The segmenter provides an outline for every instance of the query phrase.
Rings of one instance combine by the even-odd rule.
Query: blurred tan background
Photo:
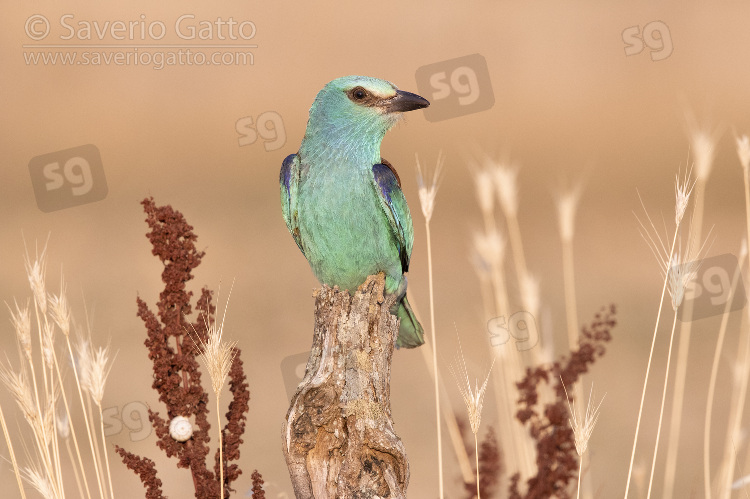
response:
[[[207,254],[191,285],[226,289],[235,278],[225,332],[241,346],[252,397],[236,495],[249,493],[253,468],[263,472],[268,498],[293,497],[281,449],[280,427],[289,403],[280,368],[284,358],[306,351],[311,343],[314,278],[282,222],[278,197],[278,173],[283,157],[298,150],[312,99],[328,80],[351,73],[385,78],[405,90],[420,92],[416,71],[421,67],[477,53],[485,58],[495,102],[489,110],[429,122],[422,111],[409,114],[384,140],[382,154],[398,168],[414,219],[415,241],[409,278],[410,292],[427,326],[428,298],[425,232],[417,195],[414,154],[431,167],[442,149],[446,164],[432,222],[439,359],[457,413],[466,413],[448,369],[459,330],[470,368],[481,376],[490,359],[478,280],[469,261],[473,232],[483,225],[468,164],[482,153],[519,162],[520,222],[529,270],[540,279],[542,324],[559,354],[566,349],[562,270],[554,197],[566,184],[583,181],[574,245],[579,319],[586,323],[602,305],[617,303],[619,322],[607,354],[584,379],[607,394],[590,446],[592,480],[601,497],[619,497],[624,490],[643,378],[661,286],[657,263],[639,235],[633,211],[642,213],[636,188],[653,216],[672,219],[674,174],[689,160],[687,110],[709,129],[721,131],[706,194],[705,227],[714,226],[710,255],[738,252],[745,224],[742,179],[732,133],[750,133],[750,32],[747,28],[750,7],[742,3],[621,2],[596,5],[586,2],[445,2],[356,4],[224,2],[219,6],[190,2],[136,2],[100,5],[67,1],[6,4],[0,30],[3,167],[0,185],[0,301],[30,297],[23,265],[24,246],[49,239],[48,287],[56,292],[62,267],[76,318],[82,321],[84,303],[93,311],[94,339],[119,351],[103,403],[117,415],[124,408],[161,407],[151,386],[151,368],[143,342],[146,330],[136,315],[136,295],[153,306],[162,287],[160,262],[151,254],[140,200],[148,195],[183,212]],[[132,51],[131,44],[219,44],[227,40],[184,40],[175,35],[174,21],[185,13],[195,15],[192,26],[203,20],[251,20],[258,30],[252,40],[232,42],[254,44],[252,64],[238,65],[90,65],[27,63],[30,52],[83,52],[87,49],[22,47],[37,44],[112,44],[103,53]],[[420,351],[399,351],[393,359],[392,414],[411,461],[410,498],[437,497],[433,387]],[[32,158],[87,144],[98,147],[108,190],[103,200],[48,212],[38,208],[28,166]],[[676,497],[702,496],[702,439],[707,383],[720,317],[694,322]],[[162,21],[168,30],[163,40],[96,40],[64,40],[60,17],[71,13],[67,22]],[[124,428],[107,441],[155,460],[169,497],[191,497],[188,475],[154,446],[155,437]],[[668,339],[664,325],[657,344],[636,462],[650,466]],[[655,47],[627,57],[623,30],[661,20],[673,52],[661,61]],[[718,463],[729,401],[729,354],[719,370],[712,458]],[[111,453],[117,496],[141,497],[142,485]],[[463,497],[459,470],[444,436],[446,497]],[[34,42],[24,30],[31,15],[43,15],[51,24],[47,39]],[[1,347],[17,366],[12,326],[2,319]],[[26,426],[3,389],[0,399],[13,428]],[[264,112],[275,128],[252,138],[252,126]],[[732,315],[726,352],[735,351],[740,313]],[[488,393],[483,426],[497,421],[495,399]],[[0,463],[3,483],[13,483],[11,467]],[[664,461],[660,458],[655,477],[660,488]],[[737,442],[741,468],[747,443]]]

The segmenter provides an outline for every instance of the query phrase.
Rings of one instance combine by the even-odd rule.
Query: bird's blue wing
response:
[[[388,162],[381,158],[382,163],[373,165],[372,169],[373,175],[373,185],[384,212],[389,222],[398,251],[403,271],[407,273],[413,244],[413,227],[410,212],[400,184],[400,180],[394,168]]]
[[[299,229],[298,222],[297,196],[300,173],[300,160],[298,154],[291,154],[284,159],[280,172],[279,183],[280,181],[280,194],[282,209],[282,213],[287,227],[300,250],[304,253],[304,249]]]

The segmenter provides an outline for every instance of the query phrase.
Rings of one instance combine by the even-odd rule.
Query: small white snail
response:
[[[170,436],[175,440],[179,442],[184,442],[190,439],[193,433],[193,428],[188,418],[181,416],[177,416],[170,421],[169,430]]]

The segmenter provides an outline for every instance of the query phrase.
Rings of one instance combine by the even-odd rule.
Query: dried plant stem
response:
[[[740,434],[741,424],[748,387],[748,379],[750,379],[750,331],[746,330],[744,338],[745,342],[744,356],[741,363],[742,369],[740,376],[740,386],[738,392],[736,408],[738,409],[733,413],[734,419],[733,424],[728,428],[727,439],[733,443],[733,437]],[[729,467],[728,476],[733,477],[735,459],[729,459]],[[750,327],[750,323],[746,322],[746,326]],[[748,309],[748,315],[750,315],[750,309]]]
[[[680,429],[682,425],[682,406],[685,395],[685,380],[687,375],[688,355],[690,351],[690,335],[693,324],[688,320],[680,323],[679,345],[677,352],[677,366],[675,370],[675,383],[672,395],[672,412],[669,425],[669,442],[667,448],[667,462],[664,474],[664,488],[662,496],[666,498],[672,497],[674,486],[674,479],[677,468],[678,449],[680,441]],[[703,210],[704,194],[706,186],[706,177],[698,175],[695,185],[695,203],[691,225],[691,233],[695,235],[693,242],[700,241],[703,224]],[[688,318],[693,316],[693,301],[688,301],[683,305],[682,316]],[[696,254],[691,247],[690,254]]]
[[[503,405],[507,407],[510,412],[510,419],[506,427],[512,443],[514,454],[520,461],[518,467],[523,479],[529,478],[537,467],[533,450],[534,444],[530,442],[526,432],[518,431],[518,427],[514,428],[518,423],[513,412],[516,400],[514,394],[517,394],[516,382],[524,376],[525,364],[518,350],[508,345],[506,360],[510,361],[503,364],[505,389],[507,398]],[[536,317],[538,313],[538,306],[530,302],[529,282],[531,282],[526,263],[522,237],[517,214],[518,208],[518,201],[516,195],[510,196],[499,188],[498,193],[505,221],[511,248],[517,281],[521,296],[521,302],[526,311]],[[542,364],[541,349],[534,349],[529,352],[535,365]],[[510,314],[507,295],[504,282],[497,289],[505,299],[505,313]]]
[[[563,260],[563,270],[565,294],[566,313],[569,345],[571,350],[578,348],[578,329],[577,306],[575,288],[574,265],[572,241],[568,240],[563,240],[562,248]],[[581,398],[578,393],[574,396],[582,405],[582,384],[576,385],[576,391],[580,392]]]
[[[106,446],[106,440],[104,431],[103,418],[103,413],[102,408],[100,403],[96,403],[99,410],[100,429],[101,433],[103,452],[105,460],[106,466],[106,471],[109,484],[110,494],[110,499],[114,499],[114,494],[111,476],[111,473]]]
[[[37,414],[39,418],[39,435],[37,435],[37,444],[45,471],[50,479],[55,476],[52,460],[47,443],[46,426],[43,421],[44,414],[35,383],[35,393],[37,408]],[[45,400],[49,400],[50,395],[47,378],[46,371],[44,367],[44,358],[43,349],[44,341],[37,301],[34,300],[35,313],[40,345],[40,354],[42,362],[43,385],[45,397]],[[33,362],[29,361],[33,373],[34,371]],[[53,488],[57,488],[57,483],[55,483]]]
[[[498,346],[492,345],[490,337],[490,349],[499,352],[493,354],[501,359],[501,368],[494,372],[493,392],[495,397],[498,410],[498,430],[500,434],[500,441],[506,450],[506,454],[512,454],[517,457],[526,455],[522,439],[522,432],[514,431],[514,427],[517,423],[513,415],[514,401],[514,382],[520,378],[521,368],[522,363],[519,354],[507,344]],[[508,301],[508,296],[503,275],[502,260],[491,262],[490,280],[495,300],[494,311],[488,310],[488,317],[508,317],[510,313],[510,307]],[[487,235],[491,234],[497,230],[494,226],[494,217],[485,216],[485,230]],[[524,471],[523,477],[527,476]],[[523,463],[527,462],[524,458]]]
[[[60,459],[60,452],[58,435],[56,430],[57,426],[57,411],[55,407],[56,397],[54,394],[56,392],[55,387],[55,380],[53,374],[53,366],[49,365],[49,371],[50,387],[53,398],[52,421],[52,438],[51,440],[52,444],[55,472],[56,473],[55,477],[60,494],[63,499],[65,498]],[[51,347],[54,365],[55,350],[54,345]],[[60,381],[60,392],[64,395],[64,391],[62,383]]]
[[[78,467],[74,465],[73,466],[74,475],[79,495],[79,497],[83,497],[84,493],[82,485]],[[70,445],[69,439],[66,437],[65,442],[66,448],[70,462],[74,464],[75,460]],[[91,497],[88,494],[88,489],[87,492],[88,497]],[[80,471],[83,472],[83,469]]]
[[[684,337],[681,329],[679,340],[677,360],[675,376],[675,385],[672,400],[672,410],[670,418],[667,455],[666,459],[663,498],[672,498],[677,464],[680,428],[681,426],[681,410],[676,409],[682,407],[684,396],[684,385],[686,374],[690,340],[689,335]]]
[[[435,407],[437,440],[438,450],[438,467],[439,489],[439,498],[444,499],[444,493],[443,470],[440,404],[440,390],[437,363],[437,354],[434,309],[434,297],[433,274],[431,243],[430,220],[425,217],[425,225],[427,245],[429,294],[430,300],[430,324],[432,343],[432,357],[433,369],[435,374],[434,380]]]
[[[744,375],[741,379],[737,408],[738,408],[734,422],[733,435],[739,435],[748,387],[748,372],[750,369],[750,322],[749,320],[745,334],[746,342],[745,355],[743,364],[744,370]],[[743,166],[744,188],[746,212],[746,228],[747,232],[746,237],[750,245],[750,169]],[[734,460],[731,460],[731,468],[730,481],[733,474]],[[750,250],[747,255],[750,269]],[[746,310],[750,321],[750,307]]]
[[[658,309],[647,366],[641,398],[633,446],[630,461],[626,489],[624,497],[627,499],[631,480],[634,459],[642,415],[644,402],[653,355],[656,338],[666,291],[669,278],[669,273],[665,272],[664,282]],[[675,232],[667,261],[671,263],[679,231],[679,225],[675,228]]]
[[[23,485],[20,474],[19,468],[16,460],[14,451],[2,409],[0,406],[0,422],[9,452],[15,475],[22,499],[26,499],[25,491]]]
[[[36,375],[36,371],[31,356],[27,356],[26,360],[31,372],[32,376],[32,380],[34,388],[34,392],[36,408],[38,414],[41,414],[41,406],[38,393],[38,389]]]
[[[72,419],[68,411],[68,421],[71,421],[70,426],[70,431],[73,436],[73,444],[76,449],[76,454],[78,457],[78,461],[81,467],[81,475],[83,479],[83,484],[86,491],[86,497],[91,498],[91,493],[89,490],[89,483],[86,477],[86,470],[83,466],[81,458],[81,452],[78,446],[78,440],[75,435],[75,430],[73,427]],[[75,358],[73,355],[73,349],[70,345],[70,337],[65,334],[65,341],[68,346],[68,354],[73,365],[73,375],[76,380],[76,386],[78,389],[78,393],[81,398],[81,409],[83,412],[84,418],[86,418],[86,409],[83,404],[83,396],[81,390],[81,382],[78,376],[78,369],[76,366]],[[90,434],[88,419],[86,419],[86,431]],[[91,435],[89,435],[89,444],[91,441]],[[68,410],[66,406],[66,411]]]
[[[571,352],[579,348],[578,328],[577,303],[575,288],[575,277],[572,238],[561,236],[562,247],[564,290],[569,348]],[[574,385],[574,402],[580,414],[583,412],[583,382]],[[577,497],[580,497],[580,477],[581,467],[579,463],[579,477],[577,486],[578,490]],[[590,472],[587,476],[587,487],[591,490],[590,476]]]
[[[473,472],[468,454],[457,421],[456,416],[449,404],[442,403],[442,407],[443,419],[446,425],[451,442],[457,459],[464,483],[470,483],[474,480]],[[420,347],[427,370],[431,377],[435,376],[434,365],[433,367],[431,351]],[[448,400],[445,384],[441,376],[440,383],[439,381],[444,400]]]
[[[675,310],[671,332],[669,345],[663,390],[658,424],[651,469],[647,497],[650,498],[651,494],[659,441],[662,424],[664,408],[668,383],[671,358],[674,337],[674,333],[676,328],[677,316],[677,310]]]
[[[102,456],[100,450],[100,446],[98,438],[98,432],[96,429],[96,422],[94,416],[93,405],[92,407],[91,397],[87,397],[86,402],[87,406],[85,411],[88,411],[88,417],[91,422],[91,434],[93,438],[94,451],[96,456],[95,463],[95,469],[97,473],[97,479],[100,480],[102,490],[106,491],[106,487],[103,485],[105,480]]]
[[[681,324],[679,337],[680,345],[678,355],[672,406],[672,416],[670,424],[670,439],[674,440],[674,459],[676,460],[679,441],[686,376],[692,324],[689,320],[684,320]],[[695,187],[696,191],[695,202],[691,224],[691,232],[694,236],[690,244],[697,244],[702,238],[702,222],[704,207],[704,197],[706,177],[698,175]],[[704,463],[704,478],[707,482],[704,486],[705,498],[710,499],[710,472],[707,467],[709,463]],[[683,318],[692,318],[693,301],[687,301],[683,306]],[[697,254],[693,246],[688,254]],[[672,476],[672,483],[675,477]]]
[[[506,216],[507,227],[513,255],[513,258],[516,270],[517,278],[520,286],[524,286],[524,282],[527,277],[527,270],[519,223],[516,215]]]
[[[432,356],[434,372],[436,426],[438,449],[438,463],[439,495],[440,499],[444,499],[444,489],[442,457],[442,446],[440,412],[440,396],[439,378],[437,366],[437,354],[434,309],[434,292],[430,224],[431,219],[434,209],[440,174],[443,162],[442,153],[438,153],[437,166],[435,167],[430,184],[426,184],[418,157],[415,155],[417,170],[418,192],[420,201],[420,205],[425,221],[427,245],[429,290],[430,300],[430,325],[432,336]]]
[[[747,231],[746,236],[749,245],[750,243],[750,170],[747,168],[743,168],[744,186],[745,201],[746,211],[746,229]],[[747,253],[748,259],[749,264],[750,262],[750,249]]]
[[[468,454],[466,450],[458,424],[454,414],[452,410],[443,405],[443,416],[458,462],[464,483],[470,483],[473,479],[473,475]]]
[[[520,461],[519,470],[524,478],[530,476],[534,466],[533,458],[530,452],[531,447],[527,445],[525,432],[519,430],[517,421],[514,414],[516,389],[515,383],[522,378],[524,370],[523,361],[518,351],[509,342],[499,347],[499,353],[501,368],[494,373],[495,382],[493,388],[498,410],[500,441],[504,443],[506,449]],[[495,297],[495,317],[502,316],[508,318],[511,314],[501,261],[492,264],[491,279]],[[491,228],[489,233],[495,229]]]
[[[704,462],[710,453],[710,433],[712,421],[712,411],[720,358],[723,347],[729,316],[729,312],[734,298],[734,293],[741,274],[742,262],[733,276],[720,327],[713,359],[707,397],[706,416],[704,427]],[[724,490],[725,486],[731,485],[731,474],[727,477],[721,472],[720,477],[721,490]]]
[[[505,287],[505,282],[502,275],[502,265],[496,265],[493,263],[491,271],[491,276],[495,297],[495,308],[494,315],[509,313],[509,308],[507,291]],[[494,213],[490,210],[482,210],[485,229],[485,234],[488,236],[497,232],[496,223]]]
[[[476,433],[474,434],[475,446],[475,451],[476,473],[476,477],[477,495],[477,499],[480,499],[480,491],[479,468],[479,462],[478,458],[479,454],[478,447],[478,438]]]
[[[86,496],[90,499],[90,494],[87,482],[85,476],[85,469],[83,465],[74,426],[71,422],[70,429],[73,440],[78,462],[84,478],[84,482],[86,486]],[[65,390],[61,388],[61,393],[65,410],[69,421],[73,421],[66,395]],[[56,354],[53,350],[53,359],[58,381],[62,388],[63,383]],[[71,362],[73,359],[71,356]],[[74,366],[75,362],[73,362]]]
[[[741,371],[739,378],[739,388],[733,391],[737,393],[737,400],[733,406],[734,410],[730,412],[731,418],[725,439],[724,462],[726,466],[726,478],[731,483],[734,473],[735,462],[730,451],[730,445],[740,432],[748,386],[748,377],[750,377],[750,309],[747,309],[748,316],[745,329],[740,333],[740,344],[744,343],[744,348],[738,348],[738,361]],[[746,216],[746,241],[750,240],[750,219],[750,169],[746,159],[740,157],[743,173]],[[750,251],[747,252],[748,263],[750,264]],[[731,494],[727,490],[726,497]]]
[[[479,261],[477,272],[482,290],[483,306],[485,310],[485,317],[501,318],[510,316],[510,307],[504,272],[505,239],[500,237],[494,212],[495,196],[499,199],[505,218],[515,218],[514,214],[517,210],[516,179],[514,169],[489,161],[485,169],[474,173],[476,192],[484,223],[484,234],[475,240]],[[493,374],[495,381],[493,389],[497,407],[499,439],[506,455],[513,455],[518,461],[518,469],[524,479],[529,476],[534,468],[534,463],[529,443],[524,432],[519,429],[514,413],[516,388],[515,382],[523,376],[524,362],[519,353],[509,345],[494,345],[491,335],[489,349],[493,351],[493,356],[500,359],[500,368]],[[494,310],[491,299],[494,295]]]
[[[220,327],[208,321],[210,310],[206,309],[206,319],[204,324],[206,329],[208,338],[204,340],[198,336],[198,342],[201,347],[200,357],[203,361],[211,380],[212,389],[215,395],[216,405],[217,428],[219,432],[218,442],[219,458],[219,472],[220,498],[224,499],[224,475],[223,452],[223,432],[221,424],[220,403],[221,390],[230,372],[232,363],[237,352],[234,348],[237,342],[224,342],[223,337],[223,330],[231,292],[232,284]]]
[[[484,313],[483,317],[493,317],[497,315],[493,310],[492,299],[493,291],[490,279],[484,274],[478,271],[477,275],[480,282],[480,288],[482,299],[482,304]]]
[[[84,400],[83,393],[75,364],[73,362],[73,369],[76,380],[76,385],[81,405],[83,415],[88,437],[90,448],[94,462],[95,469],[100,497],[104,497],[104,493],[102,485],[102,479],[100,475],[101,465],[101,458],[98,449],[98,444],[94,445],[94,438],[92,435],[94,426],[90,416],[91,410],[90,400]],[[70,357],[74,358],[69,340],[67,341]],[[86,483],[85,470],[81,470],[84,478],[84,483]]]
[[[516,388],[514,383],[523,376],[523,361],[517,350],[507,343],[503,345],[492,345],[490,340],[490,349],[498,352],[493,355],[500,358],[501,368],[494,372],[493,392],[495,397],[498,410],[498,430],[500,434],[500,440],[505,448],[508,455],[512,455],[520,460],[519,467],[523,477],[528,477],[534,468],[533,459],[529,452],[530,448],[525,440],[525,432],[519,430],[514,414]],[[503,259],[501,255],[490,262],[491,266],[489,274],[493,292],[495,298],[494,311],[489,313],[488,317],[510,317],[510,308],[503,269]],[[485,212],[484,216],[485,226],[485,234],[488,238],[493,234],[497,234],[494,215]]]
[[[224,476],[223,453],[222,433],[221,424],[220,406],[219,399],[219,395],[217,392],[215,397],[216,403],[217,427],[219,431],[218,444],[219,449],[220,481],[220,499],[224,499]]]

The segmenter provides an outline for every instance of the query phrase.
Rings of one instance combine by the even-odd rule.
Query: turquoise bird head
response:
[[[304,156],[307,151],[314,154],[320,153],[322,149],[333,151],[361,153],[369,157],[379,153],[379,147],[386,132],[402,117],[402,113],[427,107],[430,102],[416,94],[400,90],[393,84],[385,80],[364,76],[345,76],[329,82],[318,94],[310,109],[306,132],[299,152]]]

